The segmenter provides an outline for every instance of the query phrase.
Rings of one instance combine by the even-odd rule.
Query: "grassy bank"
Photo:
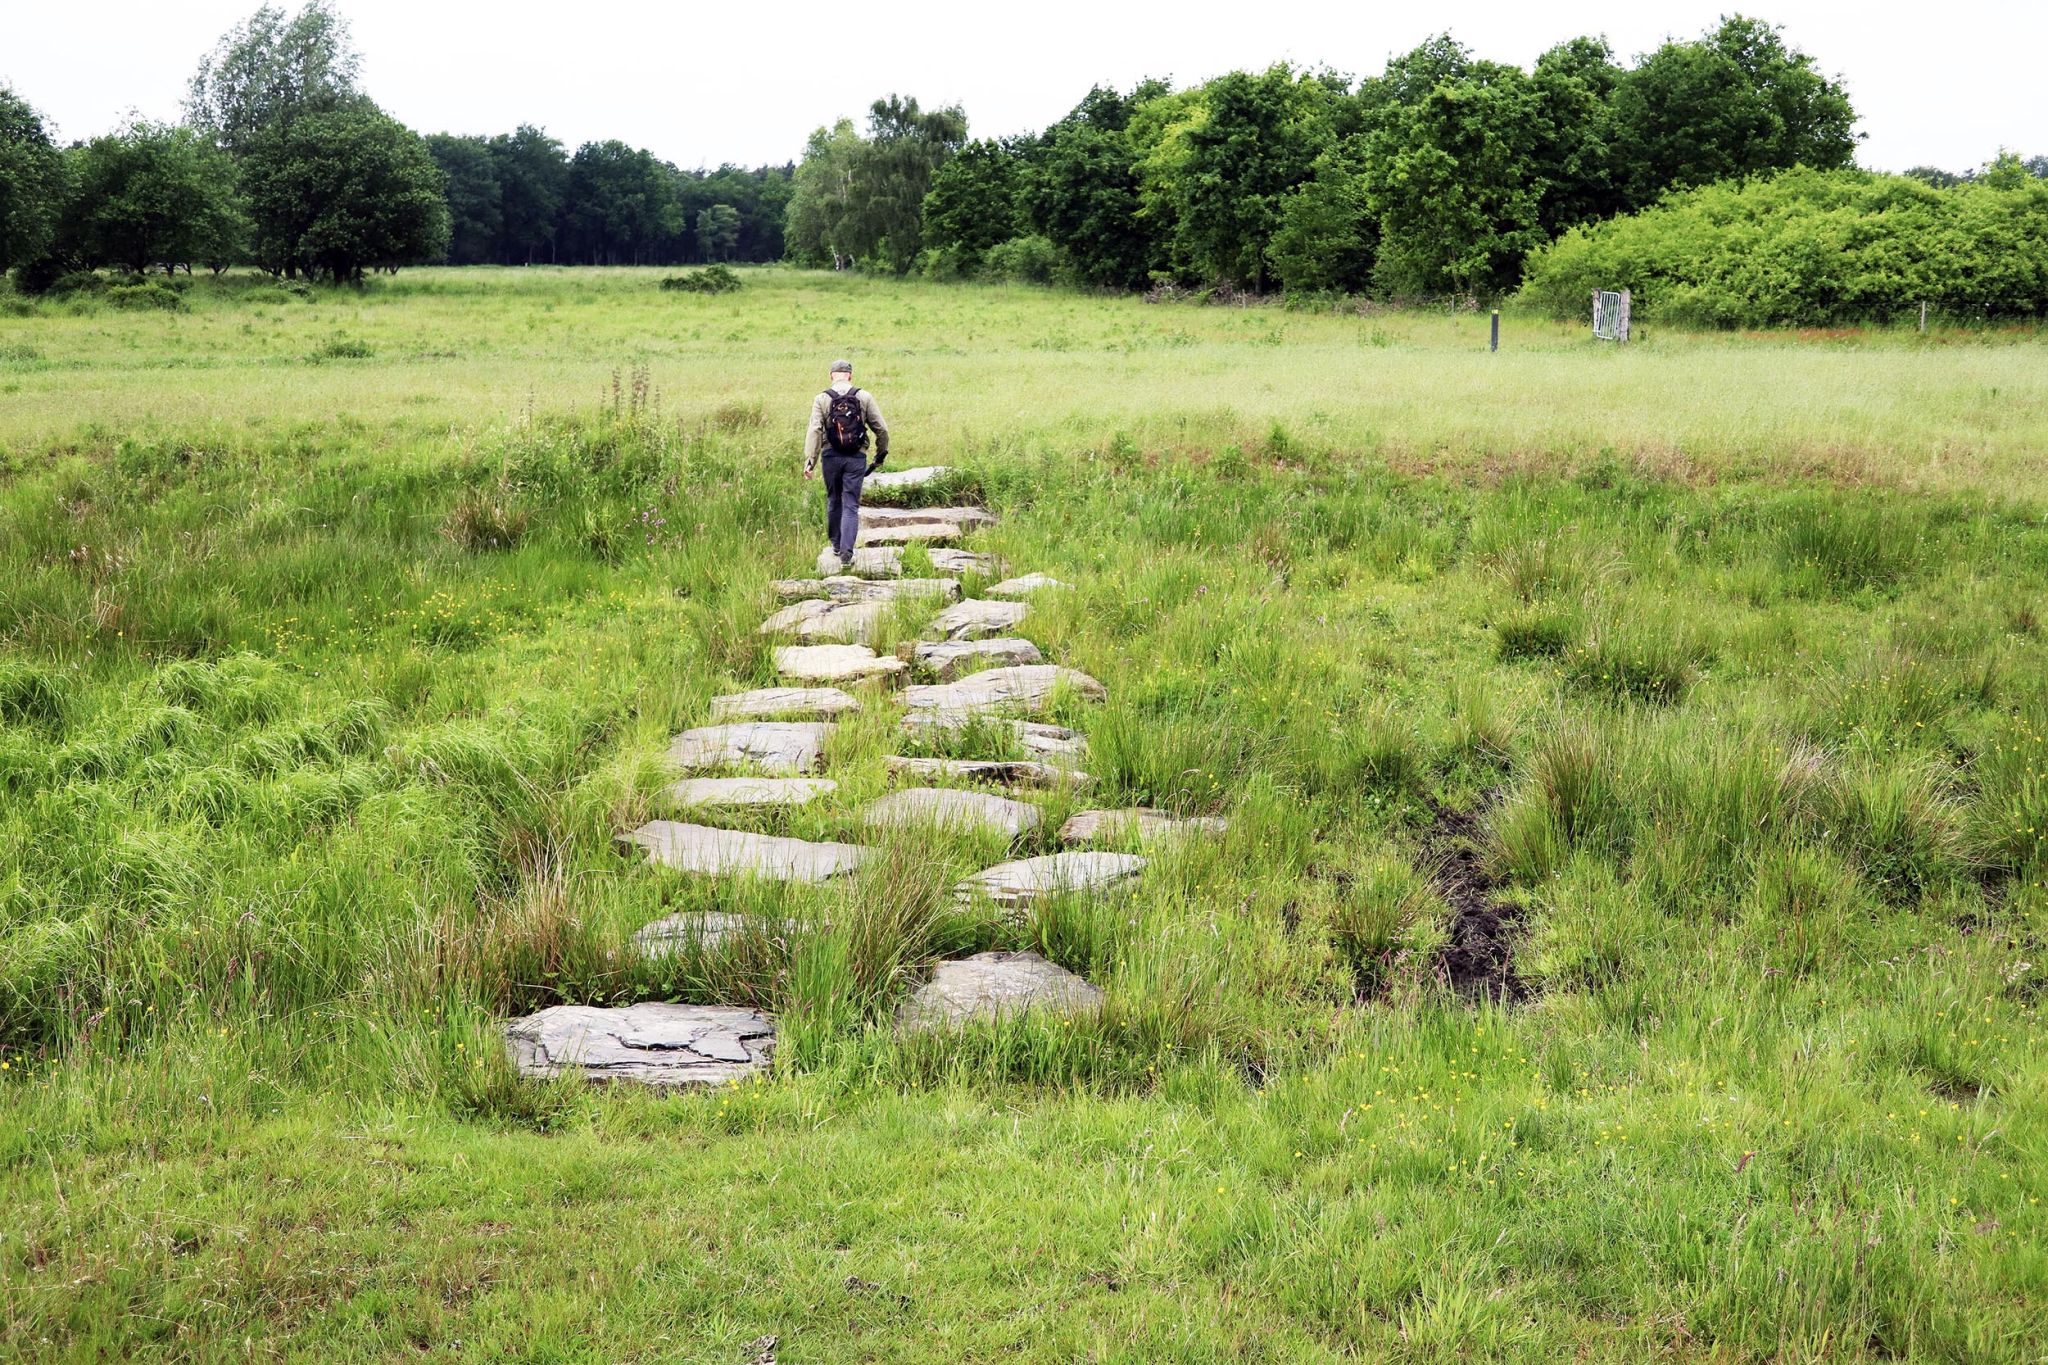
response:
[[[0,1190],[0,1344],[34,1358],[747,1359],[746,1342],[779,1334],[782,1360],[1507,1358],[2028,1360],[2048,1277],[2048,1083],[2039,1016],[2048,910],[2048,534],[2038,504],[2040,347],[2016,337],[1666,337],[1619,355],[1557,330],[1488,358],[1472,319],[1328,317],[768,274],[726,299],[664,296],[646,273],[424,272],[342,300],[196,295],[188,314],[0,318],[0,440]],[[908,843],[842,888],[733,890],[651,872],[615,851],[612,834],[661,810],[660,748],[717,693],[772,678],[755,626],[818,543],[792,431],[828,351],[853,350],[899,431],[899,463],[954,462],[1002,521],[980,546],[1077,586],[1036,606],[1022,633],[1108,684],[1110,701],[1063,717],[1088,731],[1098,802],[1229,815],[1227,836],[1163,853],[1128,900],[1060,905],[1025,928],[953,913],[947,888],[998,852],[971,839]],[[752,1002],[783,1022],[773,1081],[681,1100],[517,1084],[501,1064],[495,1022],[546,1003],[641,999]],[[1035,946],[1107,991],[1100,1019],[898,1040],[889,1012],[936,955]],[[882,785],[891,718],[879,704],[835,739],[841,799],[757,827],[844,838]],[[624,951],[633,929],[678,908],[752,909],[767,927],[720,954],[649,965]],[[367,354],[309,359],[341,332]]]

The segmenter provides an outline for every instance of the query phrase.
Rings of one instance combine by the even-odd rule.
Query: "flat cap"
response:
[[[854,371],[851,360],[841,359],[834,361],[830,368],[830,373],[845,373],[850,374]]]

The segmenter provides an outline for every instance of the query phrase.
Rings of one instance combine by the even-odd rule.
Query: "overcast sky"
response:
[[[418,130],[492,134],[533,121],[570,146],[616,136],[685,167],[794,160],[810,130],[894,90],[928,104],[963,103],[975,136],[1033,130],[1061,116],[1094,82],[1124,87],[1149,74],[1188,84],[1226,70],[1287,60],[1361,75],[1446,28],[1482,57],[1526,65],[1548,46],[1579,33],[1603,34],[1625,59],[1671,36],[1695,37],[1735,3],[1529,3],[1525,0],[1465,0],[1430,5],[1242,0],[1238,3],[1128,4],[1047,0],[1017,5],[906,3],[821,7],[625,0],[587,5],[508,0],[338,0],[363,54],[364,86],[385,108]],[[2040,0],[1952,0],[1944,5],[1761,0],[1741,8],[1783,26],[1790,40],[1845,80],[1863,122],[1862,165],[1895,170],[1922,163],[1960,170],[1987,161],[2001,145],[2032,155],[2048,153],[2048,102],[2039,75],[2048,52],[2048,4]],[[192,68],[223,32],[255,8],[251,0],[97,0],[72,4],[10,4],[0,31],[0,76],[52,120],[66,141],[108,131],[128,112],[173,119]]]

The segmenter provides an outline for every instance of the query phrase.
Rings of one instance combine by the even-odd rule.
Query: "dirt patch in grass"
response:
[[[1498,791],[1488,793],[1477,810],[1462,812],[1437,805],[1432,825],[1423,839],[1424,871],[1452,911],[1446,941],[1436,957],[1435,974],[1468,1000],[1487,999],[1506,1004],[1521,1002],[1532,994],[1514,965],[1514,951],[1519,932],[1520,908],[1500,900],[1480,852],[1481,817],[1499,797]]]

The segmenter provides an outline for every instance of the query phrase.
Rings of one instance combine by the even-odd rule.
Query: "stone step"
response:
[[[892,506],[863,506],[860,511],[860,526],[879,528],[936,523],[952,524],[967,530],[994,525],[997,518],[983,508],[968,506],[896,507]]]
[[[508,1056],[520,1076],[548,1080],[573,1071],[592,1081],[622,1081],[661,1087],[719,1084],[751,1077],[769,1069],[775,1045],[775,1025],[767,1015],[745,1008],[651,1002],[615,1008],[559,1004],[507,1024],[505,1031]]]
[[[898,658],[877,656],[873,650],[864,646],[847,644],[782,646],[774,650],[774,663],[778,674],[796,681],[825,683],[842,682],[871,677],[889,677],[905,672],[909,666]]]
[[[961,641],[997,635],[1018,625],[1029,613],[1028,604],[1014,601],[995,601],[970,598],[956,603],[939,613],[929,626],[932,632],[950,641]]]
[[[1103,701],[1108,693],[1101,683],[1083,672],[1055,665],[1035,665],[988,670],[948,683],[907,687],[902,695],[905,706],[912,711],[930,711],[950,718],[971,717],[974,713],[1010,709],[1032,712],[1041,711],[1048,705],[1056,689],[1063,685],[1085,699]]]
[[[930,596],[946,601],[958,601],[961,591],[959,580],[950,578],[912,579],[865,579],[850,575],[835,575],[824,578],[790,579],[775,580],[771,586],[780,599],[788,601],[816,598],[839,602],[871,601]]]
[[[1145,857],[1111,852],[1083,851],[1058,853],[1002,863],[962,880],[956,888],[957,897],[967,903],[984,894],[1000,908],[1024,912],[1040,901],[1053,896],[1107,890],[1135,878],[1147,863]]]
[[[931,521],[898,523],[893,525],[869,526],[864,516],[857,537],[857,546],[902,545],[914,541],[930,544],[958,540],[964,533],[965,528],[956,523]]]
[[[829,778],[770,778],[738,777],[734,778],[693,778],[676,783],[667,790],[671,802],[683,809],[706,808],[799,805],[836,793],[839,784]]]
[[[1071,586],[1044,573],[1032,573],[999,582],[983,590],[988,597],[1011,598],[1023,597],[1035,592],[1069,587]]]
[[[903,549],[898,546],[870,546],[856,549],[851,568],[842,568],[836,555],[828,548],[820,552],[816,565],[817,573],[822,577],[854,576],[869,579],[897,578],[903,575]],[[933,568],[942,574],[979,573],[986,575],[993,571],[995,561],[989,555],[935,546],[926,551]]]
[[[673,740],[667,754],[668,762],[688,772],[750,765],[765,772],[790,774],[808,771],[822,765],[824,745],[835,727],[831,722],[746,722],[688,729]]]
[[[917,487],[939,479],[951,472],[951,466],[929,466],[894,470],[884,470],[867,476],[863,483],[864,490],[871,489],[885,491]]]
[[[937,826],[948,829],[987,830],[999,833],[1012,840],[1042,824],[1042,814],[1035,805],[985,793],[955,789],[918,787],[894,792],[870,804],[863,818],[868,826],[878,828]]]
[[[694,946],[701,951],[716,951],[734,938],[744,934],[751,926],[748,917],[722,911],[690,911],[667,916],[651,922],[635,933],[633,941],[636,949],[643,957],[657,958],[678,954]]]
[[[1062,727],[1030,721],[1001,719],[946,712],[913,712],[902,717],[901,728],[909,735],[930,744],[957,736],[978,722],[1008,728],[1021,746],[1030,752],[1075,757],[1086,752],[1086,740],[1079,732]]]
[[[1126,837],[1134,833],[1141,842],[1191,835],[1221,836],[1227,828],[1227,821],[1219,817],[1178,818],[1156,808],[1136,807],[1113,810],[1090,810],[1075,814],[1060,827],[1059,836],[1062,842],[1071,845],[1087,844],[1106,837]]]
[[[826,600],[806,599],[795,602],[771,615],[757,630],[762,635],[790,634],[799,638],[841,641],[864,641],[870,638],[876,626],[893,608],[889,600],[871,600],[839,603]]]
[[[619,838],[644,848],[651,862],[681,871],[713,876],[752,875],[769,880],[817,883],[852,872],[870,852],[858,846],[833,842],[815,842],[657,819]]]
[[[1022,760],[972,760],[918,757],[888,756],[884,761],[891,777],[946,778],[1005,786],[1024,786],[1050,788],[1084,786],[1094,781],[1088,774],[1071,769],[1041,762]]]
[[[911,662],[945,680],[950,680],[978,669],[1002,666],[1016,666],[1043,663],[1043,654],[1034,643],[1023,638],[1001,637],[976,640],[920,641],[911,646]]]
[[[1033,951],[1011,952],[996,951],[936,964],[932,979],[900,1004],[896,1015],[899,1028],[912,1031],[1013,1017],[1031,1010],[1066,1016],[1097,1010],[1103,1002],[1103,992],[1083,978],[1052,963]]]
[[[860,711],[860,702],[845,691],[832,687],[804,688],[771,687],[713,697],[710,708],[710,718],[715,721],[726,721],[797,716],[807,716],[821,719]]]

